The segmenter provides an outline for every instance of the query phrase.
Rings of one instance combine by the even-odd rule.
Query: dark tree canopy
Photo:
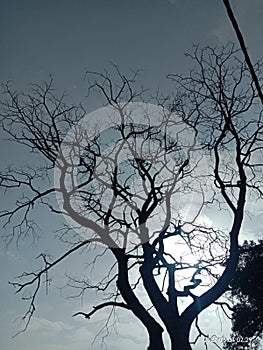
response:
[[[252,199],[262,206],[262,139],[263,133],[262,106],[248,68],[233,45],[226,45],[221,49],[196,47],[189,57],[193,62],[193,69],[185,76],[169,74],[174,93],[169,96],[159,94],[153,98],[144,90],[136,86],[137,74],[127,78],[116,66],[113,74],[88,72],[90,92],[98,92],[106,106],[86,116],[83,106],[69,105],[65,96],[58,97],[52,80],[43,84],[32,84],[29,93],[17,93],[10,84],[3,85],[3,98],[1,102],[1,126],[11,139],[41,156],[38,161],[25,167],[11,166],[1,173],[0,182],[1,190],[21,195],[13,204],[0,213],[7,244],[36,232],[36,218],[34,214],[44,206],[52,213],[64,218],[65,224],[55,235],[67,245],[66,252],[52,261],[47,254],[42,253],[43,264],[38,271],[23,273],[18,281],[12,282],[18,293],[28,291],[29,308],[25,316],[25,330],[35,311],[38,291],[47,281],[48,274],[56,265],[77,251],[86,252],[91,269],[95,269],[98,258],[94,256],[94,249],[98,249],[98,257],[110,253],[113,261],[99,281],[93,281],[88,277],[71,277],[68,284],[77,290],[80,296],[92,289],[104,295],[104,301],[92,309],[75,313],[89,319],[103,307],[122,308],[139,319],[148,334],[149,350],[164,350],[163,331],[168,333],[172,350],[190,350],[196,342],[209,336],[198,326],[198,315],[215,302],[226,292],[235,272],[238,261],[238,240],[245,214]],[[253,68],[258,75],[263,74],[259,63]],[[196,337],[190,337],[190,330],[196,326]]]
[[[254,338],[254,345],[249,343],[239,344],[240,349],[244,349],[258,348],[258,342],[263,334],[263,254],[263,242],[261,241],[257,244],[253,241],[245,241],[243,245],[240,248],[239,261],[235,275],[230,284],[232,297],[234,302],[232,318],[233,316],[232,325],[233,337],[240,337],[249,339],[252,341]],[[228,344],[228,349],[237,349],[232,344]]]

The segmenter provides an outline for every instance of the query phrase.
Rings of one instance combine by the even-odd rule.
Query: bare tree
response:
[[[114,262],[100,282],[92,283],[88,278],[71,277],[68,284],[77,289],[80,296],[91,288],[105,293],[106,300],[89,311],[84,310],[76,313],[90,319],[94,313],[106,307],[125,309],[139,319],[149,334],[149,350],[165,349],[162,334],[165,328],[169,336],[172,350],[188,350],[200,337],[208,338],[198,324],[199,314],[224,294],[236,269],[238,257],[238,238],[244,217],[246,201],[253,195],[259,203],[262,199],[262,164],[260,158],[262,147],[262,112],[255,87],[248,68],[232,45],[227,45],[219,51],[211,48],[201,49],[197,47],[191,57],[196,65],[188,76],[168,75],[175,84],[175,96],[159,96],[146,103],[145,91],[135,88],[136,75],[127,79],[115,66],[116,83],[108,73],[86,73],[90,80],[90,91],[97,91],[105,99],[107,106],[87,116],[82,106],[68,106],[64,97],[56,97],[52,81],[43,85],[32,85],[30,93],[21,95],[11,89],[10,84],[4,86],[5,99],[1,102],[1,125],[13,140],[42,155],[46,163],[18,169],[11,167],[1,175],[1,188],[6,191],[21,190],[21,196],[12,209],[8,208],[0,214],[6,229],[6,243],[35,232],[34,207],[39,204],[47,206],[51,212],[64,216],[65,224],[59,232],[60,240],[72,245],[63,255],[52,261],[42,253],[43,266],[36,272],[22,274],[19,281],[12,282],[18,293],[33,288],[28,298],[30,305],[25,317],[25,330],[33,314],[38,291],[48,281],[48,272],[71,254],[86,248],[88,260],[91,246],[111,252]],[[210,223],[203,220],[217,210],[216,217],[225,222],[221,226],[212,218]],[[190,339],[191,326],[196,324],[197,334],[196,339]],[[91,265],[95,267],[97,258],[92,258]]]

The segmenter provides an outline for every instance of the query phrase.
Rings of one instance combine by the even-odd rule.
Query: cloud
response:
[[[89,322],[89,328],[82,326],[77,325],[77,327],[69,324],[62,321],[54,321],[43,318],[34,317],[32,319],[27,332],[28,337],[28,341],[32,341],[32,345],[37,338],[41,344],[38,350],[68,350],[70,345],[70,350],[77,350],[84,349],[91,345],[92,342],[96,333],[93,331],[94,326]]]
[[[54,333],[67,330],[71,330],[73,327],[67,324],[62,321],[51,321],[47,319],[43,318],[41,318],[33,317],[29,326],[29,330],[32,331],[52,332]]]

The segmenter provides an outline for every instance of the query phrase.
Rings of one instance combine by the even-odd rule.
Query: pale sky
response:
[[[110,68],[111,62],[118,64],[122,72],[126,73],[132,70],[141,69],[141,83],[154,92],[158,88],[166,90],[172,86],[166,79],[167,73],[184,73],[190,66],[184,55],[187,51],[191,52],[193,44],[208,45],[218,45],[236,40],[221,0],[32,0],[1,0],[0,5],[0,44],[1,50],[0,83],[11,80],[18,89],[24,88],[27,83],[48,79],[48,74],[52,74],[59,89],[65,89],[76,103],[80,101],[90,110],[101,107],[99,101],[90,101],[90,106],[86,100],[86,84],[83,79],[86,69],[100,71]],[[75,312],[90,309],[102,297],[91,292],[82,300],[66,299],[67,291],[60,289],[65,281],[63,274],[81,270],[84,275],[85,270],[82,264],[84,258],[70,258],[51,274],[54,281],[47,297],[44,291],[40,293],[34,318],[27,331],[14,339],[10,338],[19,330],[19,322],[15,321],[26,309],[27,305],[7,282],[24,271],[31,271],[39,265],[35,258],[40,252],[49,250],[52,255],[57,256],[63,252],[63,246],[53,239],[52,233],[58,225],[57,221],[46,212],[40,212],[38,221],[43,230],[43,238],[34,244],[30,240],[22,242],[17,250],[15,243],[5,250],[1,241],[0,260],[0,348],[7,350],[72,350],[101,349],[100,339],[90,346],[107,313],[106,309],[97,314],[92,320],[71,317]],[[263,57],[262,43],[263,21],[263,4],[261,0],[232,0],[231,3],[243,33],[253,61]],[[147,342],[146,333],[137,320],[126,310],[118,312],[118,334],[113,333],[105,340],[109,350],[122,350],[145,349]],[[216,334],[226,334],[227,321],[212,308],[207,310],[201,320],[204,330]],[[10,163],[24,162],[23,152],[14,145],[9,146],[1,139],[1,169]],[[262,211],[252,232],[248,220],[244,226],[244,235],[262,229]],[[1,201],[1,208],[9,201],[6,195]],[[107,264],[108,258],[97,267],[102,270]],[[204,345],[200,344],[193,349],[202,350]],[[217,349],[211,344],[209,350]]]

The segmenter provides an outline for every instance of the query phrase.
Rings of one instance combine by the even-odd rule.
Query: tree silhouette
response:
[[[263,283],[263,243],[261,240],[257,245],[254,241],[248,242],[246,240],[240,248],[240,257],[236,273],[230,284],[231,288],[231,295],[234,301],[233,312],[232,328],[233,334],[232,338],[240,339],[238,348],[236,344],[228,343],[226,349],[259,349],[259,341],[262,336],[263,328],[263,321],[262,317],[263,313],[262,287]],[[247,342],[241,341],[247,339]]]
[[[80,295],[92,288],[105,294],[104,302],[91,309],[75,313],[90,320],[93,314],[106,307],[125,309],[139,319],[148,333],[149,350],[165,349],[162,334],[165,328],[169,336],[172,350],[190,350],[199,339],[208,337],[198,326],[198,315],[227,291],[238,262],[238,238],[245,212],[245,205],[254,195],[259,204],[262,199],[262,183],[260,153],[262,149],[262,111],[257,92],[246,65],[239,57],[240,53],[230,44],[219,50],[211,48],[201,49],[196,47],[191,57],[195,65],[187,77],[171,74],[167,77],[174,83],[175,94],[170,96],[158,95],[150,101],[145,90],[136,88],[137,74],[129,78],[123,75],[116,66],[114,79],[107,73],[87,72],[90,92],[98,92],[108,105],[87,116],[83,107],[66,104],[66,96],[57,97],[52,79],[45,84],[33,84],[29,93],[18,94],[8,82],[4,87],[4,97],[1,103],[1,126],[11,139],[41,156],[38,161],[21,168],[11,166],[1,174],[0,186],[4,190],[21,194],[12,207],[1,212],[7,244],[36,233],[36,211],[45,205],[52,213],[65,217],[65,224],[56,234],[70,246],[61,256],[54,260],[42,252],[43,266],[37,271],[23,273],[18,281],[12,282],[18,293],[32,290],[27,296],[29,307],[25,317],[25,330],[36,309],[36,299],[40,288],[49,282],[48,272],[71,254],[84,249],[93,269],[98,259],[91,250],[96,248],[100,257],[109,251],[114,261],[100,281],[93,282],[88,275],[83,278],[71,276],[68,284],[77,289]],[[198,332],[195,339],[190,339],[190,330],[194,323]],[[257,64],[254,69],[259,74],[261,65]],[[210,216],[210,222],[204,220]]]

